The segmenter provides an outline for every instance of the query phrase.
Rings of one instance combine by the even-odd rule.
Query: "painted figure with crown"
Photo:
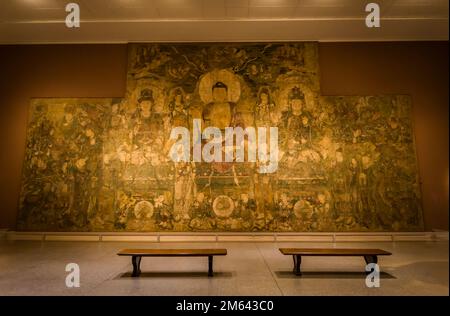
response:
[[[305,95],[304,94],[299,87],[294,87],[290,92],[288,98],[288,111],[285,111],[282,116],[282,120],[284,123],[284,127],[286,135],[286,141],[292,140],[299,143],[303,145],[310,143],[311,139],[311,122],[312,116],[306,109]]]

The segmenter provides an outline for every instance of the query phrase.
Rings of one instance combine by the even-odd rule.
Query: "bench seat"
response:
[[[297,275],[301,275],[300,264],[301,266],[301,257],[304,256],[361,256],[365,258],[366,264],[373,263],[378,264],[378,256],[387,256],[393,254],[389,252],[379,249],[368,249],[346,248],[279,248],[279,251],[284,255],[293,255],[294,267],[293,271]]]
[[[227,249],[123,249],[116,254],[122,256],[131,256],[132,258],[133,271],[132,276],[135,277],[139,276],[141,272],[140,267],[141,258],[144,257],[208,257],[208,276],[213,276],[213,256],[222,256],[227,255]]]

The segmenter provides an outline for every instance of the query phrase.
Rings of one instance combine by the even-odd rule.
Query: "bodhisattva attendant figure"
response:
[[[171,121],[173,127],[184,127],[188,128],[189,127],[187,106],[186,105],[184,95],[181,89],[177,89],[174,94],[173,98],[169,105],[169,107],[171,114]]]
[[[285,122],[285,126],[287,135],[286,140],[292,139],[303,144],[310,142],[311,138],[311,115],[305,109],[305,97],[302,91],[298,87],[294,87],[289,95],[289,111],[284,113],[283,121]]]
[[[263,88],[259,94],[258,103],[256,109],[256,115],[255,119],[257,127],[258,126],[267,126],[267,127],[271,126],[271,112],[273,111],[274,105],[270,97],[270,93],[268,89],[267,88]]]
[[[152,111],[154,103],[153,92],[149,89],[145,89],[141,91],[140,96],[138,100],[137,109],[134,115],[134,131],[137,139],[149,139],[149,135],[153,130],[153,126],[158,123],[152,120]]]
[[[166,158],[159,152],[164,145],[166,136],[163,128],[164,124],[163,122],[164,116],[160,113],[154,113],[155,103],[151,89],[143,89],[138,100],[137,108],[130,126],[133,130],[133,134],[131,158],[131,165],[129,171],[131,177],[149,177],[155,179],[160,179],[160,173],[164,171],[160,167],[160,163]]]

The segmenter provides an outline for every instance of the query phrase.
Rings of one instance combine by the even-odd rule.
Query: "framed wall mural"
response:
[[[411,98],[403,95],[381,96],[321,96],[318,66],[318,46],[314,43],[280,43],[245,44],[130,44],[126,97],[121,99],[32,99],[30,109],[18,224],[19,230],[48,231],[207,231],[317,232],[328,231],[414,231],[423,229],[421,203],[414,140],[411,122]],[[194,135],[194,122],[200,122],[202,128],[215,127],[222,132],[228,127],[255,128],[276,126],[278,133],[277,169],[270,173],[258,173],[258,161],[172,161],[168,155],[174,142],[170,136],[174,127],[182,127]]]

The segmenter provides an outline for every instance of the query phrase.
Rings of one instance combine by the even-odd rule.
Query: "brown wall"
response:
[[[334,95],[412,94],[413,99],[413,112],[419,165],[421,178],[426,229],[439,228],[448,230],[448,42],[419,42],[415,43],[320,43],[320,61],[323,95]],[[125,92],[126,70],[126,45],[52,45],[50,46],[0,46],[0,147],[3,151],[0,155],[0,228],[15,228],[22,162],[24,153],[28,103],[31,97],[123,97]]]

